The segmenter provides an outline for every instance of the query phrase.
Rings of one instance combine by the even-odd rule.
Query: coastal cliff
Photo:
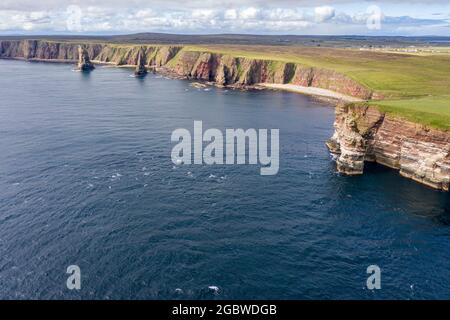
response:
[[[178,45],[127,45],[96,43],[58,42],[42,40],[1,40],[0,45],[0,58],[21,59],[33,61],[41,61],[76,62],[78,58],[78,49],[81,44],[93,63],[105,63],[120,66],[138,66],[143,70],[148,68],[185,78],[209,81],[221,86],[246,87],[261,83],[288,84],[326,89],[365,100],[382,98],[381,96],[347,76],[331,70],[294,63],[261,59],[191,49]],[[450,133],[407,121],[382,112],[377,107],[340,102],[336,108],[335,134],[327,143],[331,152],[337,155],[337,167],[340,172],[350,175],[363,174],[365,162],[372,161],[399,170],[401,175],[437,189],[449,190],[450,178]]]
[[[299,64],[271,60],[257,59],[210,52],[192,51],[183,46],[155,45],[124,45],[97,43],[58,42],[41,40],[2,40],[0,44],[0,58],[70,62],[75,62],[78,58],[78,48],[81,44],[86,50],[92,62],[113,64],[119,66],[138,66],[140,52],[145,59],[145,65],[182,77],[215,82],[215,84],[242,87],[254,85],[260,83],[294,84],[309,87],[316,87],[330,90],[366,100],[371,98],[374,93],[370,90],[349,77],[331,70],[307,66]]]
[[[401,175],[436,189],[448,191],[450,183],[450,133],[433,129],[380,112],[376,107],[340,103],[336,108],[335,132],[333,137],[326,143],[331,152],[337,156],[337,167],[340,172],[350,175],[363,174],[365,162],[375,162],[399,170]]]

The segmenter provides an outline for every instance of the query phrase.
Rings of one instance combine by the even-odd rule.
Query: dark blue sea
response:
[[[151,73],[144,79],[133,78],[129,69],[99,67],[89,75],[73,71],[73,65],[0,60],[0,299],[386,299],[409,299],[450,298],[450,199],[447,193],[436,191],[400,177],[396,171],[372,165],[362,177],[339,176],[324,143],[333,133],[334,110],[331,105],[297,94],[271,91],[245,92],[217,88],[195,89],[188,81],[168,79]],[[171,160],[171,132],[179,127],[193,130],[193,120],[202,120],[204,128],[280,128],[280,171],[276,176],[260,176],[258,165],[174,165]],[[381,267],[381,290],[366,289],[367,268],[370,264]],[[66,286],[68,265],[79,265],[81,272],[81,290],[69,290]]]

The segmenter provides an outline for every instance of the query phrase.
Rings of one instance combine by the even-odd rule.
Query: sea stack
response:
[[[96,68],[94,66],[90,60],[88,52],[87,51],[85,47],[79,46],[78,50],[79,54],[78,65],[78,69],[82,71],[90,71]]]
[[[145,59],[145,54],[142,49],[141,49],[138,54],[137,66],[136,67],[134,74],[138,77],[142,77],[146,75],[147,73],[147,69],[145,64],[146,58]]]

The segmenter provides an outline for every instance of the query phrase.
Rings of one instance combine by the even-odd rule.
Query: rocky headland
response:
[[[448,191],[450,184],[450,133],[434,129],[380,112],[375,106],[365,106],[346,103],[339,103],[336,108],[335,132],[333,137],[326,143],[331,152],[337,156],[337,167],[340,172],[350,175],[363,174],[365,162],[375,162],[388,167],[399,170],[401,175],[436,189]]]
[[[105,63],[120,66],[137,66],[142,65],[181,77],[213,82],[218,85],[243,87],[255,85],[259,83],[271,83],[290,84],[308,87],[317,87],[337,92],[362,99],[371,99],[375,93],[348,77],[331,70],[305,66],[300,64],[233,56],[224,54],[184,50],[184,46],[170,45],[125,45],[94,43],[57,42],[42,40],[0,40],[0,58],[10,58],[43,61],[76,62],[79,57],[79,46],[82,45],[92,63]]]
[[[191,51],[180,45],[121,45],[117,44],[61,42],[42,40],[1,40],[0,45],[0,58],[20,59],[42,61],[77,62],[80,56],[90,63],[104,63],[119,66],[135,66],[137,74],[142,75],[148,68],[181,78],[194,79],[213,83],[219,86],[229,86],[243,88],[264,83],[322,89],[338,93],[337,97],[349,96],[359,100],[381,99],[382,96],[347,76],[331,70],[287,62],[249,58],[205,51]],[[327,143],[331,152],[337,155],[337,169],[342,173],[352,175],[363,174],[365,162],[372,161],[399,170],[401,175],[440,190],[449,190],[450,178],[450,133],[431,128],[383,113],[377,107],[340,101],[336,108],[335,134]],[[84,45],[80,55],[79,45]]]

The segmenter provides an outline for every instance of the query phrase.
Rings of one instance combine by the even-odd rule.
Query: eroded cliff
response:
[[[434,188],[448,191],[450,182],[450,133],[428,128],[422,125],[403,120],[381,112],[374,106],[359,106],[341,103],[336,108],[335,132],[333,136],[327,143],[331,152],[337,155],[337,167],[340,172],[351,175],[362,174],[364,169],[364,163],[369,160],[399,170],[401,175]]]
[[[161,69],[179,76],[188,78],[211,81],[221,85],[247,86],[262,83],[290,83],[303,86],[311,86],[331,90],[363,99],[369,99],[374,95],[372,91],[345,75],[329,70],[292,63],[278,61],[249,58],[209,52],[192,51],[181,46],[137,45],[124,45],[93,43],[83,43],[92,62],[137,66],[140,51],[145,58],[145,65]],[[78,47],[81,43],[69,42],[57,42],[41,40],[5,40],[0,42],[0,57],[33,60],[77,61],[78,56]]]
[[[364,162],[373,161],[399,170],[402,175],[437,189],[448,190],[450,177],[450,133],[429,128],[384,114],[375,107],[362,106],[340,103],[336,108],[335,133],[327,144],[332,153],[337,154],[337,167],[340,172],[351,175],[362,174],[364,170]],[[352,79],[335,71],[286,62],[243,57],[211,52],[190,50],[182,46],[172,45],[124,45],[97,43],[82,43],[92,61],[98,63],[108,63],[116,65],[145,66],[182,77],[215,82],[219,85],[243,87],[261,83],[293,84],[323,88],[366,100],[381,96]],[[57,42],[41,40],[2,40],[0,44],[0,58],[76,62],[78,57],[78,48],[81,43],[73,42]]]

